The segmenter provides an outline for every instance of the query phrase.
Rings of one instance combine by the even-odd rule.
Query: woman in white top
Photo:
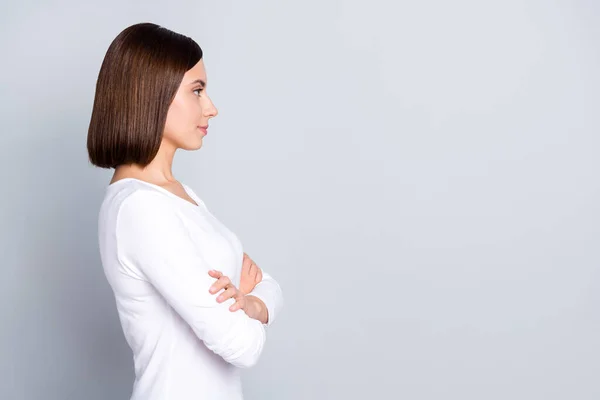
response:
[[[217,219],[193,190],[173,177],[171,168],[176,149],[199,150],[207,133],[209,119],[217,116],[217,110],[206,93],[206,75],[200,47],[190,38],[151,23],[132,25],[119,34],[109,46],[99,73],[87,144],[90,161],[95,166],[115,169],[99,213],[99,245],[102,264],[108,281],[114,293],[119,317],[126,340],[133,351],[135,378],[131,400],[242,399],[239,369],[257,363],[265,342],[265,327],[273,323],[282,306],[281,289],[275,280],[260,268],[245,254],[238,238]]]

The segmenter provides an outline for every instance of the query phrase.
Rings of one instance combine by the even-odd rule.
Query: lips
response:
[[[199,130],[200,129],[206,136],[208,132],[207,133],[208,125],[205,126],[198,126]]]

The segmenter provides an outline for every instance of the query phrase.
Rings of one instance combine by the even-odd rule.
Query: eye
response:
[[[195,93],[197,93],[197,96],[200,96],[200,94],[203,90],[203,88],[199,88],[192,91]]]

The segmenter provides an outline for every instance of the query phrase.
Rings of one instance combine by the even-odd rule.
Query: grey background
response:
[[[85,144],[97,73],[108,45],[123,28],[147,20],[193,37],[205,51],[209,93],[220,111],[200,152],[177,153],[175,176],[192,186],[220,219],[240,236],[247,252],[280,282],[287,302],[278,322],[269,331],[266,351],[257,366],[244,372],[246,399],[600,399],[600,252],[599,205],[600,7],[596,1],[301,1],[132,1],[123,3],[112,0],[92,3],[71,1],[3,2],[0,9],[2,169],[0,388],[1,399],[128,399],[133,381],[132,356],[122,335],[112,294],[100,266],[96,233],[97,212],[111,173],[88,165]]]

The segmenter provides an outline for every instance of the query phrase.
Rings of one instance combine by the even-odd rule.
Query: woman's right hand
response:
[[[245,295],[249,294],[254,288],[262,279],[262,271],[246,253],[244,253],[243,262],[241,272],[240,285],[239,290]]]

